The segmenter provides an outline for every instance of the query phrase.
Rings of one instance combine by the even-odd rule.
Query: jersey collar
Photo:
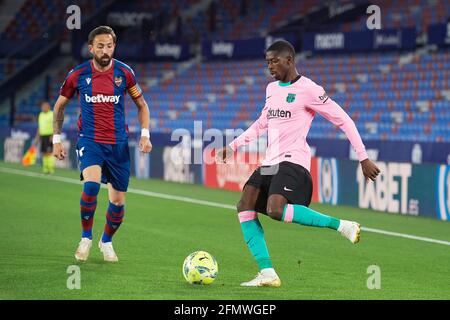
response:
[[[300,79],[301,77],[301,75],[298,75],[294,80],[287,82],[282,82],[280,81],[278,82],[279,86],[284,87],[288,86],[294,83]]]

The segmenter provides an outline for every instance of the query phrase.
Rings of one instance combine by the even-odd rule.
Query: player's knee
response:
[[[119,196],[117,197],[112,197],[109,199],[110,203],[111,203],[116,206],[121,206],[125,205],[125,198]]]
[[[113,205],[118,206],[124,206],[125,204],[125,202],[121,201],[110,201]]]
[[[271,218],[275,220],[279,220],[279,222],[282,218],[283,212],[282,208],[276,207],[275,205],[275,207],[268,205],[267,210],[267,215]]]
[[[83,192],[91,196],[97,196],[99,192],[100,188],[100,183],[95,182],[91,181],[86,181],[84,184],[83,188]]]

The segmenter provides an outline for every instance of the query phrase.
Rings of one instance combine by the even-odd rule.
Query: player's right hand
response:
[[[373,181],[375,181],[377,177],[380,173],[380,169],[374,163],[368,159],[366,159],[361,162],[361,164],[362,170],[367,182],[368,182],[369,179]]]
[[[232,148],[231,150],[231,147],[227,146],[217,150],[216,158],[216,162],[221,163],[226,163],[227,159],[231,157],[232,156],[234,152]]]
[[[53,144],[53,155],[59,160],[64,160],[66,156],[66,151],[65,151],[63,146],[62,143],[57,143]]]

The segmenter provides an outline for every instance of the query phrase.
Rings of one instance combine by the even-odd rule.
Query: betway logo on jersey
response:
[[[267,118],[269,119],[274,118],[291,118],[291,112],[289,111],[278,109],[269,109],[267,114]]]
[[[101,94],[98,94],[94,96],[88,96],[86,93],[85,95],[85,101],[88,103],[112,103],[117,104],[119,103],[120,95],[113,95],[109,96]]]

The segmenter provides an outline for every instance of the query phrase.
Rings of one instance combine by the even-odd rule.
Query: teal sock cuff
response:
[[[270,258],[268,250],[264,236],[264,232],[262,227],[258,219],[246,221],[241,223],[241,227],[245,240],[250,251],[257,263],[260,270],[266,268],[272,268],[272,262]]]

